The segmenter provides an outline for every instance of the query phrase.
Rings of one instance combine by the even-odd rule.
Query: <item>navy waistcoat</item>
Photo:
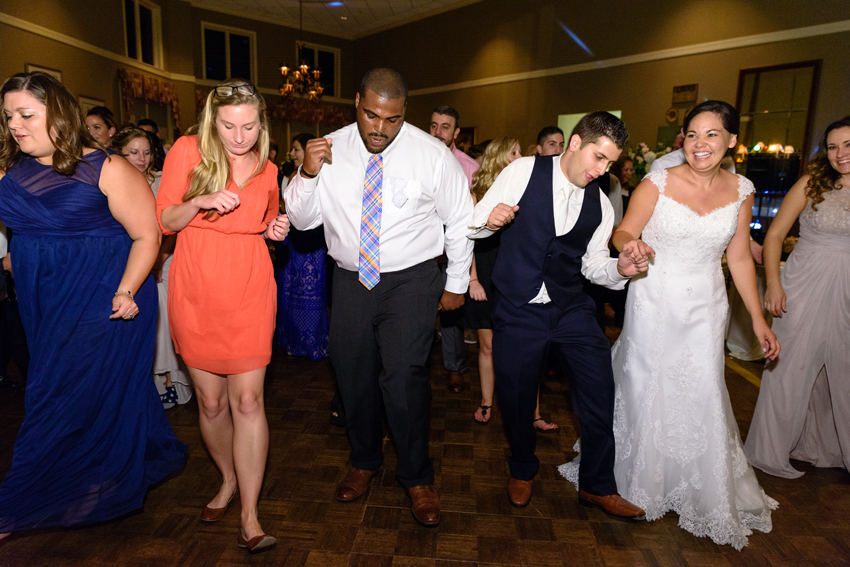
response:
[[[581,262],[593,234],[602,220],[599,185],[595,180],[586,186],[580,214],[573,228],[561,237],[556,236],[553,197],[553,159],[560,158],[549,156],[537,156],[535,160],[533,171],[528,185],[518,204],[519,209],[514,220],[502,229],[500,248],[492,276],[495,287],[517,309],[537,297],[542,283],[544,282],[549,296],[557,307],[564,309],[584,293],[582,289]]]

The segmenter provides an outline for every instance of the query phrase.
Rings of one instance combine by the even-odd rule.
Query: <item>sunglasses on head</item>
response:
[[[219,86],[214,89],[217,97],[228,97],[238,92],[240,94],[247,96],[255,96],[255,89],[253,85],[240,85],[235,87],[229,86]]]

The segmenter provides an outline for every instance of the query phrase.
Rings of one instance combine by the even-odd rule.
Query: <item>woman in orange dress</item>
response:
[[[198,395],[202,436],[224,479],[220,489],[201,514],[202,521],[218,521],[238,491],[242,507],[239,546],[255,552],[275,545],[275,539],[263,533],[256,508],[268,450],[268,430],[263,401],[264,370],[270,361],[275,317],[276,284],[265,238],[282,241],[290,227],[286,215],[280,215],[276,168],[268,161],[269,131],[264,101],[252,84],[232,79],[216,87],[208,96],[195,133],[179,139],[168,154],[157,199],[157,212],[164,234],[178,233],[172,262],[167,311],[176,349],[188,367]]]

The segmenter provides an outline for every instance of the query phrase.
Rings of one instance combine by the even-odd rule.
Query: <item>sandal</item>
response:
[[[482,411],[482,416],[483,420],[479,420],[474,416],[474,420],[478,423],[484,425],[489,422],[489,417],[487,416],[488,410],[492,409],[492,405],[480,405],[479,407]]]
[[[176,390],[176,387],[172,385],[173,386],[166,386],[166,392],[160,395],[161,400],[164,409],[169,409],[175,407],[178,403],[178,398]]]
[[[544,418],[540,417],[533,420],[534,427],[541,431],[551,431],[560,429],[558,425],[553,423],[547,422]],[[544,425],[543,427],[540,427],[535,424],[539,421],[542,421]]]

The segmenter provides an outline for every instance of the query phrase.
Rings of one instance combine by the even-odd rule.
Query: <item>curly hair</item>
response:
[[[143,172],[149,184],[152,184],[155,179],[154,170],[154,166],[153,149],[150,145],[150,140],[149,133],[135,126],[128,126],[121,129],[112,139],[112,149],[116,151],[119,155],[123,155],[123,148],[135,139],[143,139],[148,141],[150,153],[150,160],[148,166],[144,172]]]
[[[473,173],[471,192],[475,197],[477,201],[480,201],[495,181],[499,174],[510,162],[509,156],[511,148],[515,145],[519,145],[519,141],[515,138],[501,137],[493,140],[487,146],[483,154],[483,158],[481,166]]]
[[[841,176],[832,166],[829,161],[827,147],[829,134],[836,129],[850,127],[850,115],[832,123],[827,127],[817,151],[815,155],[807,166],[807,172],[810,176],[805,191],[806,197],[812,201],[812,210],[817,210],[817,205],[824,201],[823,193],[836,189],[836,183]]]
[[[5,94],[16,92],[27,92],[46,107],[46,126],[48,135],[55,150],[52,157],[53,170],[62,175],[71,176],[76,172],[77,165],[83,161],[83,148],[95,148],[105,152],[107,149],[92,139],[83,121],[81,110],[76,98],[60,82],[50,75],[42,72],[16,74],[6,80],[0,88],[0,100],[5,100]],[[23,153],[12,136],[5,111],[0,121],[0,170],[8,170],[23,158]]]

